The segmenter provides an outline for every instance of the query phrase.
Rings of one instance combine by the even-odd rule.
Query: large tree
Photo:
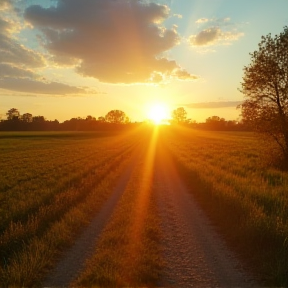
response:
[[[281,150],[287,164],[288,162],[288,27],[284,27],[284,31],[273,38],[270,34],[263,36],[257,51],[250,53],[251,59],[250,65],[244,67],[244,73],[241,92],[245,95],[245,99],[241,107],[243,120],[257,131],[268,135],[275,140]]]
[[[125,123],[127,117],[125,113],[123,111],[119,110],[111,110],[106,114],[105,119],[107,122],[117,124],[121,124]]]
[[[6,114],[7,118],[7,120],[18,120],[20,118],[20,114],[19,110],[15,108],[11,108],[11,110],[10,108]]]
[[[173,122],[179,123],[183,123],[185,122],[187,118],[187,114],[186,110],[182,107],[180,107],[172,111],[172,118]]]

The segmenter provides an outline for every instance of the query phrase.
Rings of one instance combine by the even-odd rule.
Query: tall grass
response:
[[[263,165],[261,158],[261,145],[252,133],[238,132],[202,132],[181,128],[168,131],[162,135],[166,139],[165,143],[174,156],[176,163],[190,185],[193,192],[203,207],[225,235],[228,240],[254,269],[254,273],[267,285],[288,285],[288,245],[287,241],[288,235],[288,173],[272,168]]]
[[[2,216],[0,242],[1,265],[0,270],[0,286],[31,286],[37,284],[55,260],[59,252],[70,244],[77,234],[89,221],[101,207],[103,203],[109,196],[116,180],[129,159],[132,149],[139,140],[132,134],[126,137],[104,138],[99,139],[92,137],[85,139],[72,138],[64,140],[58,134],[56,139],[41,139],[41,148],[35,149],[40,144],[38,139],[30,139],[26,142],[21,138],[8,139],[10,144],[3,155],[8,159],[15,160],[14,165],[8,166],[9,161],[4,163],[6,169],[3,177],[15,172],[22,173],[26,168],[33,177],[24,176],[22,182],[17,179],[11,182],[11,187],[2,192],[2,198],[12,207],[10,212],[8,205],[4,205],[1,212]],[[26,162],[22,159],[23,153],[29,146],[33,147],[31,153],[27,152]],[[59,171],[58,166],[64,171],[58,174],[54,172],[53,166]],[[16,161],[17,157],[22,160],[21,165]],[[54,181],[54,177],[58,178],[60,183]],[[39,160],[35,166],[35,159]],[[59,154],[57,158],[51,157]],[[46,192],[49,185],[49,193]]]
[[[78,277],[72,285],[74,287],[155,287],[160,279],[163,263],[160,246],[161,236],[159,224],[159,218],[153,193],[153,167],[153,163],[147,164],[149,154],[140,157],[133,171],[124,193],[116,208],[109,222],[97,244],[95,254],[87,261],[85,269]]]

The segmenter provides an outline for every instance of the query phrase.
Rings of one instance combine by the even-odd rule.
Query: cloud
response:
[[[179,43],[180,39],[175,26],[168,30],[163,25],[163,21],[168,18],[170,12],[168,6],[158,4],[132,0],[92,0],[88,1],[78,0],[59,0],[56,7],[44,8],[38,5],[34,5],[27,8],[24,15],[26,20],[36,28],[41,29],[43,46],[57,59],[73,59],[81,63],[76,67],[76,71],[83,76],[91,76],[102,82],[113,83],[141,83],[148,82],[152,75],[156,73],[169,77],[177,77],[176,69],[182,70],[175,61],[165,58],[162,54]]]
[[[12,64],[19,67],[31,67],[29,68],[43,67],[45,64],[43,57],[38,53],[32,50],[27,48],[19,43],[16,38],[13,37],[13,32],[15,28],[15,24],[13,20],[6,19],[1,14],[0,19],[0,63],[6,63]]]
[[[209,19],[205,18],[201,18],[197,20],[196,23],[199,24],[205,23],[209,21]]]
[[[27,93],[42,94],[64,95],[71,94],[86,94],[87,92],[85,88],[81,88],[75,87],[60,83],[54,82],[47,83],[45,82],[28,79],[11,78],[5,77],[7,78],[0,79],[0,88],[2,89],[14,91]]]
[[[234,107],[236,108],[238,105],[243,103],[243,101],[222,101],[220,102],[203,102],[195,103],[185,104],[181,105],[184,106],[188,108],[199,109],[219,108],[223,108]]]
[[[9,20],[7,13],[12,9],[11,5],[12,1],[7,1],[0,0],[0,11],[5,9],[7,14],[2,13],[0,17],[0,89],[27,93],[50,94],[64,95],[69,94],[85,94],[89,91],[85,90],[87,89],[75,87],[60,83],[54,82],[44,82],[40,80],[41,76],[37,72],[39,69],[44,68],[46,64],[43,56],[39,53],[22,45],[17,39],[14,34],[16,30],[14,25],[18,26],[12,16]],[[90,92],[95,94],[95,90]]]
[[[23,78],[33,78],[37,75],[30,70],[24,69],[7,64],[2,63],[2,65],[0,62],[0,79],[8,77]]]
[[[203,24],[202,30],[196,34],[189,37],[188,41],[190,45],[195,47],[218,45],[225,45],[229,44],[233,41],[236,41],[245,34],[237,31],[235,24],[231,23],[231,20],[228,16],[227,18],[213,19],[202,18],[197,20],[196,23]]]
[[[14,39],[4,34],[0,34],[0,63],[8,63],[23,67],[37,68],[42,67],[45,65],[44,58],[38,53],[25,47],[19,43]]]
[[[195,80],[199,78],[199,77],[195,75],[191,75],[191,74],[184,70],[177,69],[174,74],[175,75],[177,79],[184,80]]]
[[[190,43],[194,46],[202,46],[214,44],[220,37],[221,31],[220,29],[216,27],[212,27],[204,30],[200,32],[196,35],[192,35],[190,38]]]
[[[1,0],[0,3],[0,11],[3,10],[5,10],[9,8],[12,2],[12,0]]]
[[[184,17],[180,14],[173,14],[173,16],[179,19],[182,19]]]

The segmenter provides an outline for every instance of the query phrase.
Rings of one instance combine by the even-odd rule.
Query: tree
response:
[[[32,122],[40,123],[44,123],[45,121],[45,117],[43,116],[36,116],[32,117]]]
[[[96,121],[96,118],[90,115],[88,115],[85,120],[88,121]]]
[[[106,114],[105,119],[107,122],[117,124],[121,124],[125,123],[126,117],[127,117],[125,113],[123,111],[119,110],[112,110]]]
[[[218,117],[220,116],[212,116],[206,119],[206,124],[207,128],[212,129],[218,130],[222,130],[224,129],[226,124],[226,120],[223,118]]]
[[[11,108],[11,110],[10,108],[6,114],[8,120],[18,120],[20,117],[20,111],[19,113],[18,109],[14,108]]]
[[[172,111],[172,118],[173,122],[179,123],[183,123],[185,122],[187,117],[187,113],[185,109],[182,107],[180,107]]]
[[[99,117],[98,117],[97,121],[101,123],[102,123],[106,122],[105,117],[101,116]]]
[[[27,122],[32,122],[33,118],[32,119],[32,114],[28,113],[24,113],[21,118],[22,120],[23,121],[29,123]]]
[[[288,27],[284,27],[284,31],[272,38],[271,34],[262,37],[258,50],[250,53],[251,59],[250,65],[244,67],[244,73],[241,92],[245,95],[245,100],[241,106],[243,121],[247,123],[257,131],[267,135],[277,143],[281,150],[285,160],[288,164]]]

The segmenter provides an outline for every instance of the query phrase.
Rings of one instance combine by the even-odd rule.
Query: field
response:
[[[288,285],[288,278],[288,226],[287,222],[288,186],[288,174],[265,166],[261,160],[258,141],[253,134],[246,132],[204,132],[183,128],[164,127],[155,129],[139,128],[131,132],[72,133],[66,132],[0,133],[0,280],[1,286],[62,286],[126,286],[156,286],[167,281],[165,273],[172,264],[164,256],[163,248],[167,234],[163,229],[160,199],[165,196],[163,182],[170,186],[174,185],[172,169],[176,171],[190,193],[231,248],[257,280],[266,285]],[[106,212],[99,234],[91,242],[92,247],[80,267],[74,267],[77,274],[73,275],[60,285],[56,280],[57,264],[69,251],[94,218],[102,213],[103,207]]]
[[[190,132],[183,128],[166,134],[166,143],[174,157],[179,169],[191,185],[191,189],[203,208],[232,245],[252,267],[256,267],[255,271],[264,282],[270,285],[288,285],[288,245],[287,241],[288,233],[288,173],[271,168],[267,168],[263,162],[260,151],[266,150],[252,132]]]

